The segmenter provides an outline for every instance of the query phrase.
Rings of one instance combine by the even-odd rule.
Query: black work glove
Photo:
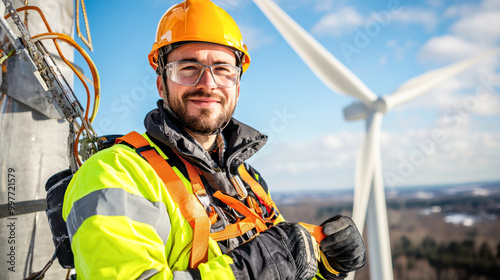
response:
[[[320,273],[329,280],[344,279],[347,275],[348,272],[356,270],[364,266],[366,262],[366,258],[365,247],[361,235],[353,221],[349,217],[338,215],[327,220],[321,225],[323,228],[323,233],[327,236],[320,243],[322,251],[326,257],[327,265],[323,259],[319,266]],[[329,266],[340,273],[338,274],[332,273],[328,268]]]
[[[317,274],[317,261],[314,251],[315,241],[305,228],[296,223],[289,223],[283,222],[261,233],[256,237],[228,252],[228,255],[232,258],[234,262],[231,267],[237,280],[260,279],[311,279]]]

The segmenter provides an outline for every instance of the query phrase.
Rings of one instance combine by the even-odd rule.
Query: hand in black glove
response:
[[[320,263],[319,268],[322,275],[328,279],[344,279],[347,275],[348,272],[356,270],[364,266],[366,262],[366,258],[365,247],[361,235],[353,221],[349,217],[338,215],[327,220],[321,225],[323,228],[323,232],[327,237],[320,242],[321,248],[327,258]],[[328,265],[341,274],[335,275],[328,269]],[[324,264],[326,260],[328,264]]]
[[[231,267],[237,280],[260,279],[311,279],[317,274],[317,261],[314,251],[315,241],[305,228],[296,223],[290,223],[282,222],[261,233],[254,238],[227,253],[234,261]]]

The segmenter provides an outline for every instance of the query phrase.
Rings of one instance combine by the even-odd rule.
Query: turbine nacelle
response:
[[[384,97],[380,97],[377,99],[368,106],[361,102],[356,102],[348,106],[343,109],[344,114],[344,118],[348,121],[353,121],[362,119],[366,119],[370,111],[375,111],[384,114],[389,110],[388,104]]]

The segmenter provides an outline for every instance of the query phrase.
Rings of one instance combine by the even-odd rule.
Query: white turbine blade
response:
[[[277,5],[273,1],[267,0],[254,0],[255,4],[257,5],[295,51],[323,83],[336,92],[346,94],[357,98],[367,105],[371,104],[377,97],[368,87],[345,66],[339,61]]]
[[[410,100],[426,92],[443,81],[456,75],[465,70],[471,66],[484,59],[499,53],[500,52],[500,48],[496,48],[477,56],[457,62],[453,64],[427,72],[411,79],[404,83],[393,93],[383,98],[386,101],[388,108],[393,108],[392,107]]]
[[[371,111],[368,117],[366,125],[367,133],[364,139],[356,165],[353,207],[353,215],[352,217],[358,228],[361,233],[363,232],[366,213],[374,175],[377,152],[380,148],[380,135],[382,116],[381,112]]]

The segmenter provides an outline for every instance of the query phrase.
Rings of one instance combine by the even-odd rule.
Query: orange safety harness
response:
[[[177,203],[183,216],[189,223],[193,229],[193,239],[189,267],[196,268],[199,264],[207,261],[209,237],[216,241],[221,241],[240,236],[253,229],[260,233],[278,221],[279,213],[275,204],[261,186],[248,172],[242,164],[238,169],[240,176],[251,188],[259,202],[249,195],[246,199],[249,207],[240,201],[219,191],[215,192],[213,196],[246,217],[233,224],[228,225],[221,231],[210,233],[211,224],[218,220],[215,210],[208,215],[203,205],[199,200],[200,196],[207,195],[197,169],[183,158],[179,156],[186,168],[192,185],[193,195],[188,191],[178,176],[169,164],[150,144],[143,136],[136,132],[132,132],[116,140],[116,143],[126,143],[135,148],[136,152],[150,164],[164,183],[173,200]],[[265,217],[259,203],[268,209],[269,217]]]

